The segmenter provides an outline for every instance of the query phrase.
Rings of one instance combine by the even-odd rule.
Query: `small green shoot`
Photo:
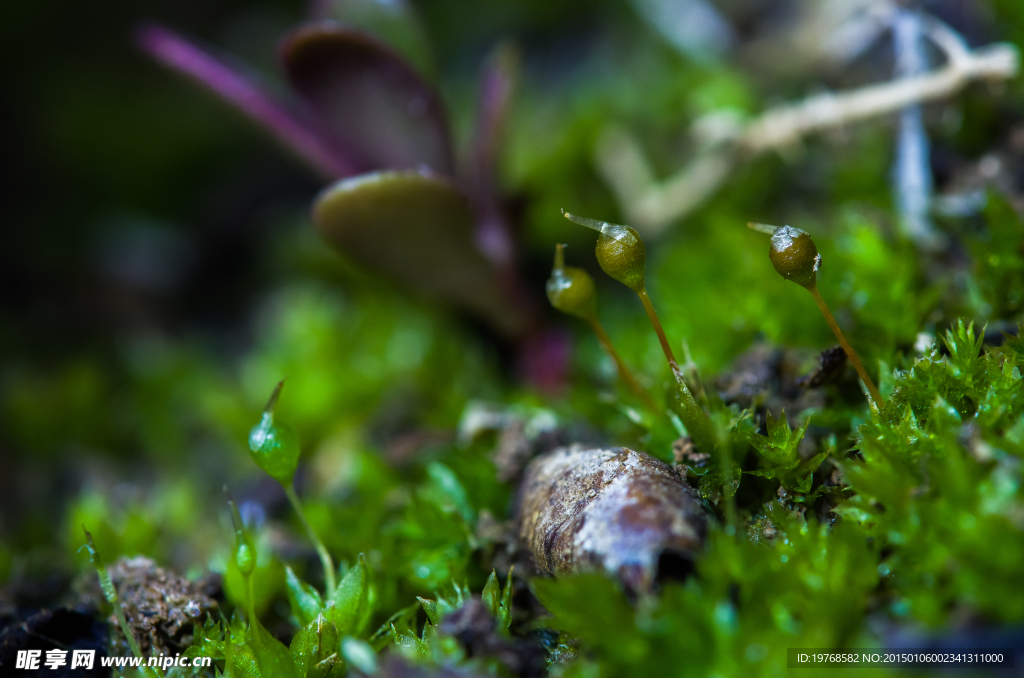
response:
[[[261,676],[277,678],[298,678],[296,667],[288,648],[270,634],[259,622],[255,609],[255,596],[252,573],[255,569],[258,555],[254,543],[246,531],[238,508],[225,487],[224,491],[226,495],[232,522],[236,535],[235,562],[243,577],[248,594],[248,613],[253,653],[257,662]]]
[[[323,567],[327,598],[333,594],[335,587],[334,565],[332,558],[307,517],[293,485],[300,449],[297,435],[289,428],[274,423],[274,411],[284,384],[283,379],[276,386],[263,412],[260,422],[251,429],[249,436],[249,447],[251,455],[256,464],[280,483],[293,509],[297,515],[316,551]]]
[[[325,606],[325,614],[334,624],[341,635],[359,635],[365,628],[372,612],[369,597],[369,572],[363,554],[359,554],[356,564],[350,567],[334,592],[328,599]]]
[[[324,603],[319,593],[315,588],[298,578],[292,569],[286,564],[285,568],[286,578],[286,587],[290,608],[300,627],[308,625],[323,611]]]
[[[751,444],[767,464],[766,468],[748,472],[754,475],[782,480],[783,484],[804,493],[810,490],[813,472],[828,455],[827,451],[818,454],[805,461],[801,459],[798,450],[810,421],[809,417],[795,430],[791,429],[784,411],[777,420],[768,412],[766,422],[768,436],[755,433],[751,434],[749,440]]]
[[[91,563],[96,571],[105,598],[112,607],[117,621],[134,656],[141,659],[143,656],[137,640],[128,624],[115,587],[99,554],[91,534],[83,525],[83,529],[86,539],[86,544],[82,547],[88,551]],[[154,668],[146,666],[145,672],[155,677],[158,675]]]

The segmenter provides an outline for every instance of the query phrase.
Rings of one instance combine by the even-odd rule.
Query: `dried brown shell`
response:
[[[600,569],[616,574],[633,590],[649,590],[655,581],[660,559],[665,554],[687,558],[700,549],[706,531],[707,515],[698,494],[685,483],[671,467],[644,453],[622,448],[587,449],[576,445],[555,450],[535,459],[528,467],[519,493],[517,517],[520,542],[531,554],[537,569],[543,573],[557,575]]]

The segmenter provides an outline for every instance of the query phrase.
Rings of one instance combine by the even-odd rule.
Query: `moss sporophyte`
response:
[[[885,402],[856,352],[849,343],[835,320],[817,287],[817,273],[821,264],[821,256],[810,236],[803,230],[786,225],[780,227],[754,222],[748,222],[748,227],[771,236],[769,254],[770,260],[777,271],[782,277],[800,285],[809,291],[836,338],[867,388],[872,400],[877,407],[881,408]]]
[[[686,382],[647,292],[645,272],[646,254],[645,245],[636,230],[630,227],[573,215],[563,210],[563,214],[568,220],[599,232],[595,251],[598,262],[606,274],[633,290],[639,297],[658,338],[674,378],[675,386],[671,407],[679,417],[697,446],[705,450],[712,450],[716,447],[718,437],[710,418],[697,402]]]
[[[585,270],[575,267],[566,267],[564,261],[564,244],[557,244],[555,251],[554,265],[546,286],[547,296],[552,306],[561,312],[581,318],[588,323],[597,337],[602,349],[614,360],[619,375],[632,391],[653,411],[661,410],[647,391],[642,387],[616,350],[597,316],[595,285],[592,278]]]

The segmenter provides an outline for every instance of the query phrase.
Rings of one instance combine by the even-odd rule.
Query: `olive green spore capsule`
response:
[[[560,311],[589,321],[596,316],[596,297],[594,280],[585,270],[575,267],[567,267],[564,263],[564,244],[557,244],[555,254],[554,265],[546,286],[547,296],[552,306]]]
[[[821,263],[821,258],[811,237],[803,230],[789,226],[782,226],[773,231],[770,242],[769,257],[777,272],[785,278],[807,288],[815,284],[817,272]]]
[[[641,386],[616,350],[598,318],[596,311],[596,291],[593,279],[584,269],[564,266],[564,244],[557,244],[552,272],[546,287],[548,297],[551,304],[556,310],[582,319],[588,323],[597,337],[603,349],[614,360],[619,375],[636,395],[653,411],[661,410],[645,389]]]
[[[816,276],[821,263],[821,257],[811,237],[803,230],[789,226],[778,227],[756,222],[748,222],[748,227],[771,236],[769,257],[777,272],[785,278],[802,286],[810,292],[821,313],[869,392],[872,401],[879,407],[885,403],[873,381],[867,373],[859,357],[842,332],[817,288]]]
[[[631,227],[577,216],[563,211],[563,215],[571,221],[597,231],[600,235],[596,244],[595,251],[599,264],[606,274],[625,285],[639,294],[645,289],[645,273],[646,251],[645,246],[637,231]]]

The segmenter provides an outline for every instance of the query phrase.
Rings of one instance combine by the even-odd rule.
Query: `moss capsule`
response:
[[[564,245],[559,243],[556,247],[553,270],[547,284],[547,295],[552,306],[561,312],[581,318],[590,325],[603,349],[615,362],[619,375],[634,393],[638,395],[653,412],[660,409],[647,392],[639,383],[613,346],[612,342],[599,321],[596,310],[596,294],[594,281],[588,273],[582,269],[574,267],[566,267],[564,263]]]
[[[251,429],[248,441],[251,456],[256,464],[283,486],[290,486],[297,468],[300,449],[297,435],[292,429],[274,424],[274,410],[284,382],[282,381],[276,387],[262,415],[260,422]]]
[[[816,276],[821,263],[821,258],[813,241],[808,234],[800,229],[789,226],[777,227],[755,222],[748,222],[749,228],[771,235],[769,257],[777,272],[785,278],[805,287],[811,294],[820,311],[868,390],[872,401],[880,407],[885,403],[874,383],[866,371],[859,357],[848,341],[832,315],[817,287]]]
[[[289,501],[299,518],[317,552],[323,566],[327,595],[331,595],[335,587],[335,581],[333,561],[328,551],[308,520],[293,486],[293,481],[297,468],[300,451],[298,435],[291,429],[274,423],[274,412],[284,383],[283,379],[276,386],[262,415],[260,422],[250,430],[248,442],[252,459],[262,469],[281,484]],[[242,567],[241,560],[237,563]]]
[[[816,284],[816,275],[822,259],[811,237],[803,230],[789,226],[782,226],[773,231],[770,242],[769,257],[777,272],[785,278],[807,288]]]
[[[606,274],[625,285],[639,294],[645,290],[645,271],[646,253],[645,246],[637,231],[631,227],[577,216],[563,211],[564,216],[569,220],[597,231],[600,235],[596,244],[595,251],[599,264]]]
[[[552,306],[560,311],[589,321],[596,316],[596,300],[595,285],[592,278],[585,270],[575,267],[565,267],[564,262],[564,245],[560,244],[556,246],[554,266],[546,286],[547,296]]]

